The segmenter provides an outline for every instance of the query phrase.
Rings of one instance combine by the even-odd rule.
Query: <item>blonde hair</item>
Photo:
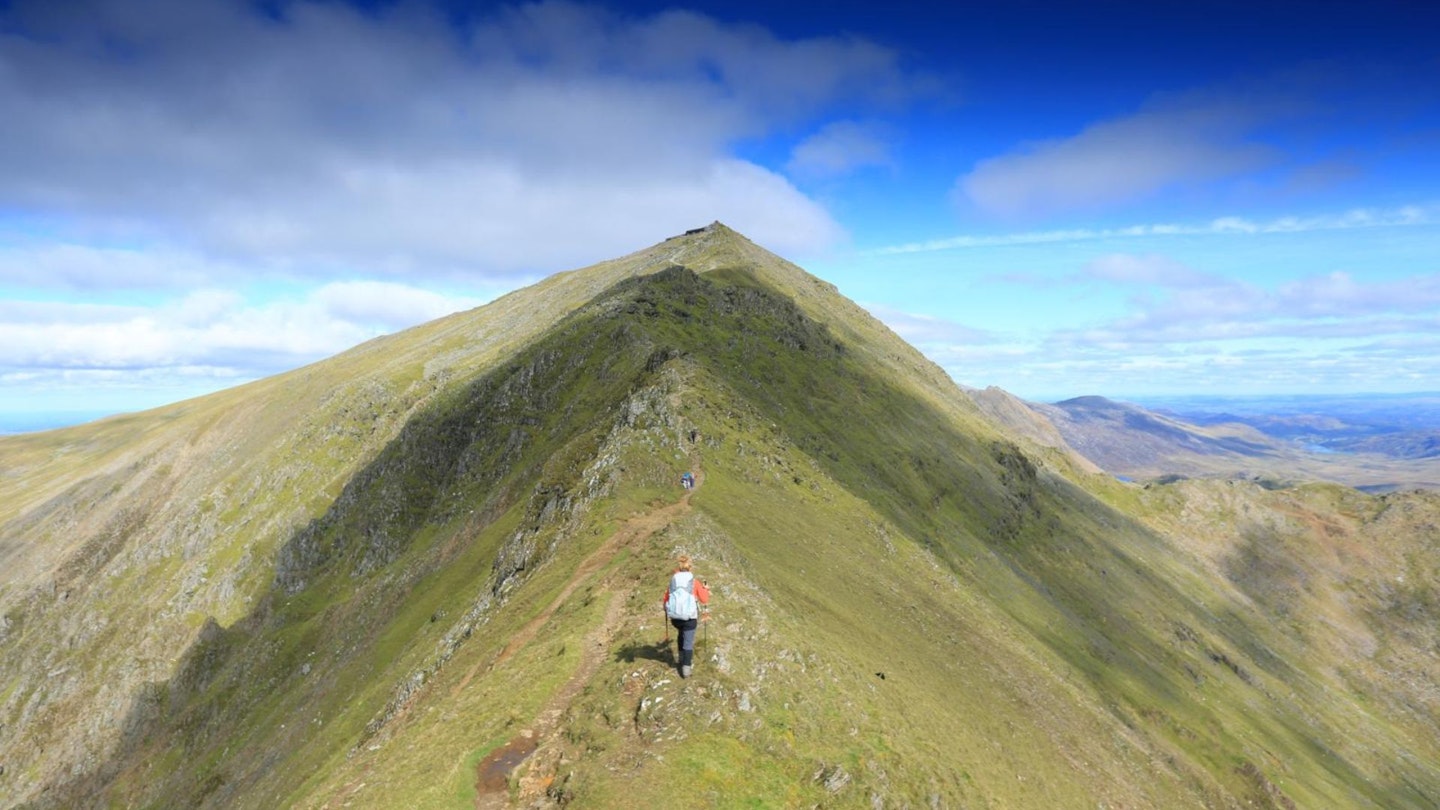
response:
[[[677,562],[677,566],[680,571],[691,571],[692,565],[692,561],[690,556],[686,554],[678,555]]]

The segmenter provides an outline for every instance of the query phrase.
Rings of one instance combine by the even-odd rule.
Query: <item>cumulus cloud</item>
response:
[[[842,176],[863,168],[892,166],[893,162],[888,134],[882,125],[847,120],[828,123],[796,146],[786,167],[790,173],[807,177],[826,178]]]
[[[57,228],[119,235],[117,241],[199,251],[230,265],[280,267],[287,273],[336,278],[360,272],[395,276],[517,273],[563,269],[633,248],[718,217],[780,251],[805,251],[831,244],[843,234],[827,212],[774,172],[731,156],[730,144],[822,118],[841,104],[894,104],[910,93],[910,80],[893,52],[852,36],[785,40],[764,29],[679,11],[634,18],[583,5],[551,2],[504,7],[457,28],[429,6],[410,2],[364,11],[336,3],[286,2],[269,14],[241,0],[52,3],[20,0],[0,11],[0,205],[40,214]],[[186,267],[157,268],[182,285]],[[105,284],[110,275],[90,271],[88,283]]]
[[[358,282],[323,285],[299,301],[282,300],[253,304],[228,290],[205,289],[151,307],[15,301],[0,303],[0,373],[15,381],[19,375],[59,377],[73,371],[165,369],[192,374],[201,368],[218,377],[257,377],[329,356],[372,337],[484,303],[475,299],[445,296],[395,283]]]
[[[331,283],[320,288],[310,297],[330,317],[347,322],[366,324],[389,331],[425,322],[448,314],[477,306],[480,302],[470,298],[446,296],[435,292],[387,282],[363,281]]]
[[[1274,117],[1274,112],[1252,102],[1233,102],[1210,98],[1195,98],[1162,104],[1125,117],[1094,123],[1073,136],[1025,143],[1008,153],[983,160],[957,181],[956,194],[984,212],[1005,217],[1022,217],[1110,208],[1149,197],[1164,189],[1180,185],[1202,184],[1256,170],[1278,160],[1276,152],[1253,135],[1258,126]]]
[[[633,250],[718,218],[774,250],[796,254],[832,246],[846,237],[831,215],[779,173],[736,156],[736,144],[819,128],[828,120],[909,102],[919,86],[892,50],[853,36],[784,38],[766,29],[679,10],[637,15],[566,1],[498,5],[462,15],[434,0],[355,4],[308,0],[255,3],[248,0],[14,0],[0,5],[0,284],[18,294],[0,308],[0,380],[11,403],[47,392],[128,386],[177,390],[186,379],[233,383],[319,359],[365,339],[479,303],[479,295]],[[434,289],[458,290],[471,299],[442,296]]]

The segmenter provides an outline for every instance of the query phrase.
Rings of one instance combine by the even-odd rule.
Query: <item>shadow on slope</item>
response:
[[[1315,806],[1423,806],[1440,777],[1407,764],[1398,783],[1376,779],[1345,755],[1344,722],[1353,715],[1308,688],[1313,679],[1289,659],[1287,641],[1263,627],[1263,615],[1237,610],[1216,584],[1174,562],[1162,540],[1034,461],[1001,437],[963,428],[870,367],[831,333],[740,267],[696,274],[676,268],[621,283],[493,374],[436,402],[348,486],[331,511],[293,538],[277,556],[276,585],[251,616],[228,630],[211,625],[174,677],[138,703],[125,750],[90,777],[46,797],[52,806],[73,797],[197,806],[281,804],[318,769],[379,732],[423,683],[391,689],[435,644],[454,650],[492,619],[476,643],[498,646],[496,634],[550,601],[544,587],[516,584],[544,558],[587,539],[564,528],[576,512],[613,497],[593,476],[609,428],[635,415],[626,403],[672,360],[683,359],[752,406],[770,426],[764,436],[725,430],[730,399],[696,403],[732,450],[753,455],[745,469],[784,475],[801,495],[812,472],[771,453],[778,444],[792,444],[821,471],[943,562],[974,592],[997,605],[1047,649],[1027,677],[1067,680],[1076,673],[1125,732],[1161,742],[1173,761],[1154,764],[1198,783],[1195,795],[1284,806],[1287,791]],[[751,512],[721,491],[700,496],[713,518],[747,543],[766,593],[789,595],[831,629],[867,621],[840,598],[810,589],[796,554],[807,541],[803,525],[783,544],[757,520],[787,520],[780,507]],[[640,645],[619,651],[642,659],[665,653]]]
[[[612,498],[617,459],[596,459],[615,424],[645,416],[644,409],[625,405],[653,379],[665,361],[621,312],[603,307],[578,312],[499,370],[442,397],[403,427],[396,439],[348,483],[329,511],[299,532],[277,552],[273,586],[250,614],[227,629],[209,621],[166,683],[155,684],[137,699],[115,756],[69,784],[53,786],[33,806],[56,807],[112,803],[176,806],[275,806],[330,759],[374,735],[404,708],[420,682],[393,688],[408,673],[430,673],[490,620],[501,603],[513,599],[520,614],[544,596],[517,587],[535,567],[572,538],[569,524],[601,498]]]

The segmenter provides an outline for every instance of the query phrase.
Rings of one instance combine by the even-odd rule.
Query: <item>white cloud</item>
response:
[[[1353,317],[1389,313],[1420,313],[1434,311],[1440,314],[1440,274],[1425,275],[1384,282],[1366,282],[1344,272],[1338,272],[1304,278],[1281,286],[1276,292],[1277,308],[1282,312],[1299,317]]]
[[[906,312],[882,305],[869,304],[866,309],[900,336],[909,342],[926,347],[932,347],[942,344],[984,344],[993,342],[995,338],[984,331],[931,315]]]
[[[1430,385],[1440,373],[1440,272],[1370,278],[1358,273],[1333,272],[1264,283],[1201,273],[1163,255],[1110,254],[1093,261],[1067,282],[1106,285],[1126,295],[1121,314],[1099,322],[1053,328],[1048,332],[998,331],[981,344],[955,340],[919,344],[959,382],[978,387],[994,384],[1032,398],[1053,399],[1090,393],[1113,396],[1214,391],[1401,391]]]
[[[584,5],[550,2],[502,8],[460,30],[414,1],[364,12],[337,3],[288,2],[272,17],[239,0],[52,3],[20,0],[0,15],[0,110],[0,205],[44,216],[49,226],[76,234],[111,233],[123,243],[166,247],[172,259],[127,270],[109,261],[135,259],[126,251],[92,248],[94,256],[54,255],[56,246],[34,248],[35,256],[69,268],[45,283],[83,285],[187,284],[196,270],[184,258],[200,252],[214,265],[233,265],[319,277],[511,274],[572,268],[720,218],[779,251],[802,252],[832,244],[843,233],[826,211],[779,175],[730,155],[731,143],[820,120],[840,104],[893,104],[909,97],[912,82],[892,51],[850,36],[785,40],[760,27],[725,23],[687,11],[632,18]],[[15,272],[17,277],[44,277],[40,261]]]
[[[215,289],[193,291],[177,303],[164,307],[161,311],[166,315],[166,319],[181,327],[192,328],[202,328],[224,317],[230,312],[243,305],[243,298],[237,292]]]
[[[473,296],[628,252],[718,218],[778,252],[803,255],[846,238],[827,210],[780,174],[735,156],[737,144],[821,127],[827,119],[906,104],[920,85],[892,50],[852,36],[784,38],[764,28],[681,11],[634,15],[563,1],[487,7],[460,24],[429,0],[402,0],[365,7],[315,0],[262,4],[241,0],[16,0],[0,7],[0,280],[11,300],[0,302],[0,397],[40,410],[57,401],[94,405],[81,390],[155,389],[186,395],[319,359],[374,336],[481,303]]]
[[[364,281],[334,283],[323,286],[312,295],[312,299],[323,308],[330,317],[349,322],[362,323],[397,329],[429,321],[451,313],[472,308],[483,302],[471,298],[453,297],[394,283]]]
[[[1204,223],[1146,223],[1114,228],[1084,228],[977,235],[964,235],[881,247],[868,252],[878,255],[889,255],[1004,246],[1082,242],[1121,238],[1251,235],[1347,230],[1365,228],[1427,226],[1440,222],[1440,213],[1434,205],[1410,205],[1389,209],[1354,209],[1336,214],[1289,216],[1266,220],[1257,220],[1236,216],[1220,217]]]
[[[1440,273],[1383,281],[1364,281],[1342,272],[1304,277],[1272,289],[1231,279],[1194,277],[1184,284],[1162,287],[1168,294],[1157,297],[1142,295],[1130,299],[1133,312],[1100,327],[1056,333],[1060,338],[1121,349],[1142,344],[1194,345],[1203,343],[1266,340],[1344,341],[1386,335],[1440,334]]]
[[[1027,143],[1006,154],[982,160],[956,183],[957,194],[986,213],[1015,217],[1104,209],[1145,198],[1174,185],[1202,184],[1258,169],[1276,161],[1278,155],[1270,148],[1248,134],[1276,114],[1254,104],[1195,98],[1151,108],[1129,116],[1093,124],[1073,136]]]
[[[787,166],[789,173],[810,177],[827,178],[845,175],[862,168],[892,166],[893,162],[886,130],[879,125],[846,120],[829,123],[795,147]]]
[[[476,299],[447,297],[405,285],[375,282],[345,282],[322,286],[303,299],[250,304],[234,292],[216,289],[202,290],[156,306],[115,306],[11,301],[0,305],[0,370],[14,380],[17,374],[54,375],[70,371],[170,369],[179,374],[206,368],[215,376],[253,378],[332,355],[372,337],[480,304]]]
[[[1361,392],[1406,391],[1431,384],[1440,374],[1440,341],[1400,338],[1394,340],[1332,339],[1285,340],[1282,336],[1202,342],[1111,342],[1066,332],[1043,342],[1023,345],[1011,353],[976,351],[931,354],[957,382],[977,387],[996,385],[1032,399],[1051,401],[1086,394],[1120,397],[1163,394],[1188,395],[1204,392],[1296,393],[1300,391]]]

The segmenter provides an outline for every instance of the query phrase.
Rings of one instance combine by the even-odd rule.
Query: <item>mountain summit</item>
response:
[[[15,807],[636,807],[674,800],[702,806],[1031,807],[1433,807],[1440,798],[1436,496],[1419,492],[1374,497],[1327,485],[1277,492],[1228,481],[1130,487],[994,421],[938,368],[830,286],[717,223],[270,379],[154,411],[0,441],[0,792]],[[691,679],[679,679],[659,599],[677,554],[685,553],[713,595]]]

